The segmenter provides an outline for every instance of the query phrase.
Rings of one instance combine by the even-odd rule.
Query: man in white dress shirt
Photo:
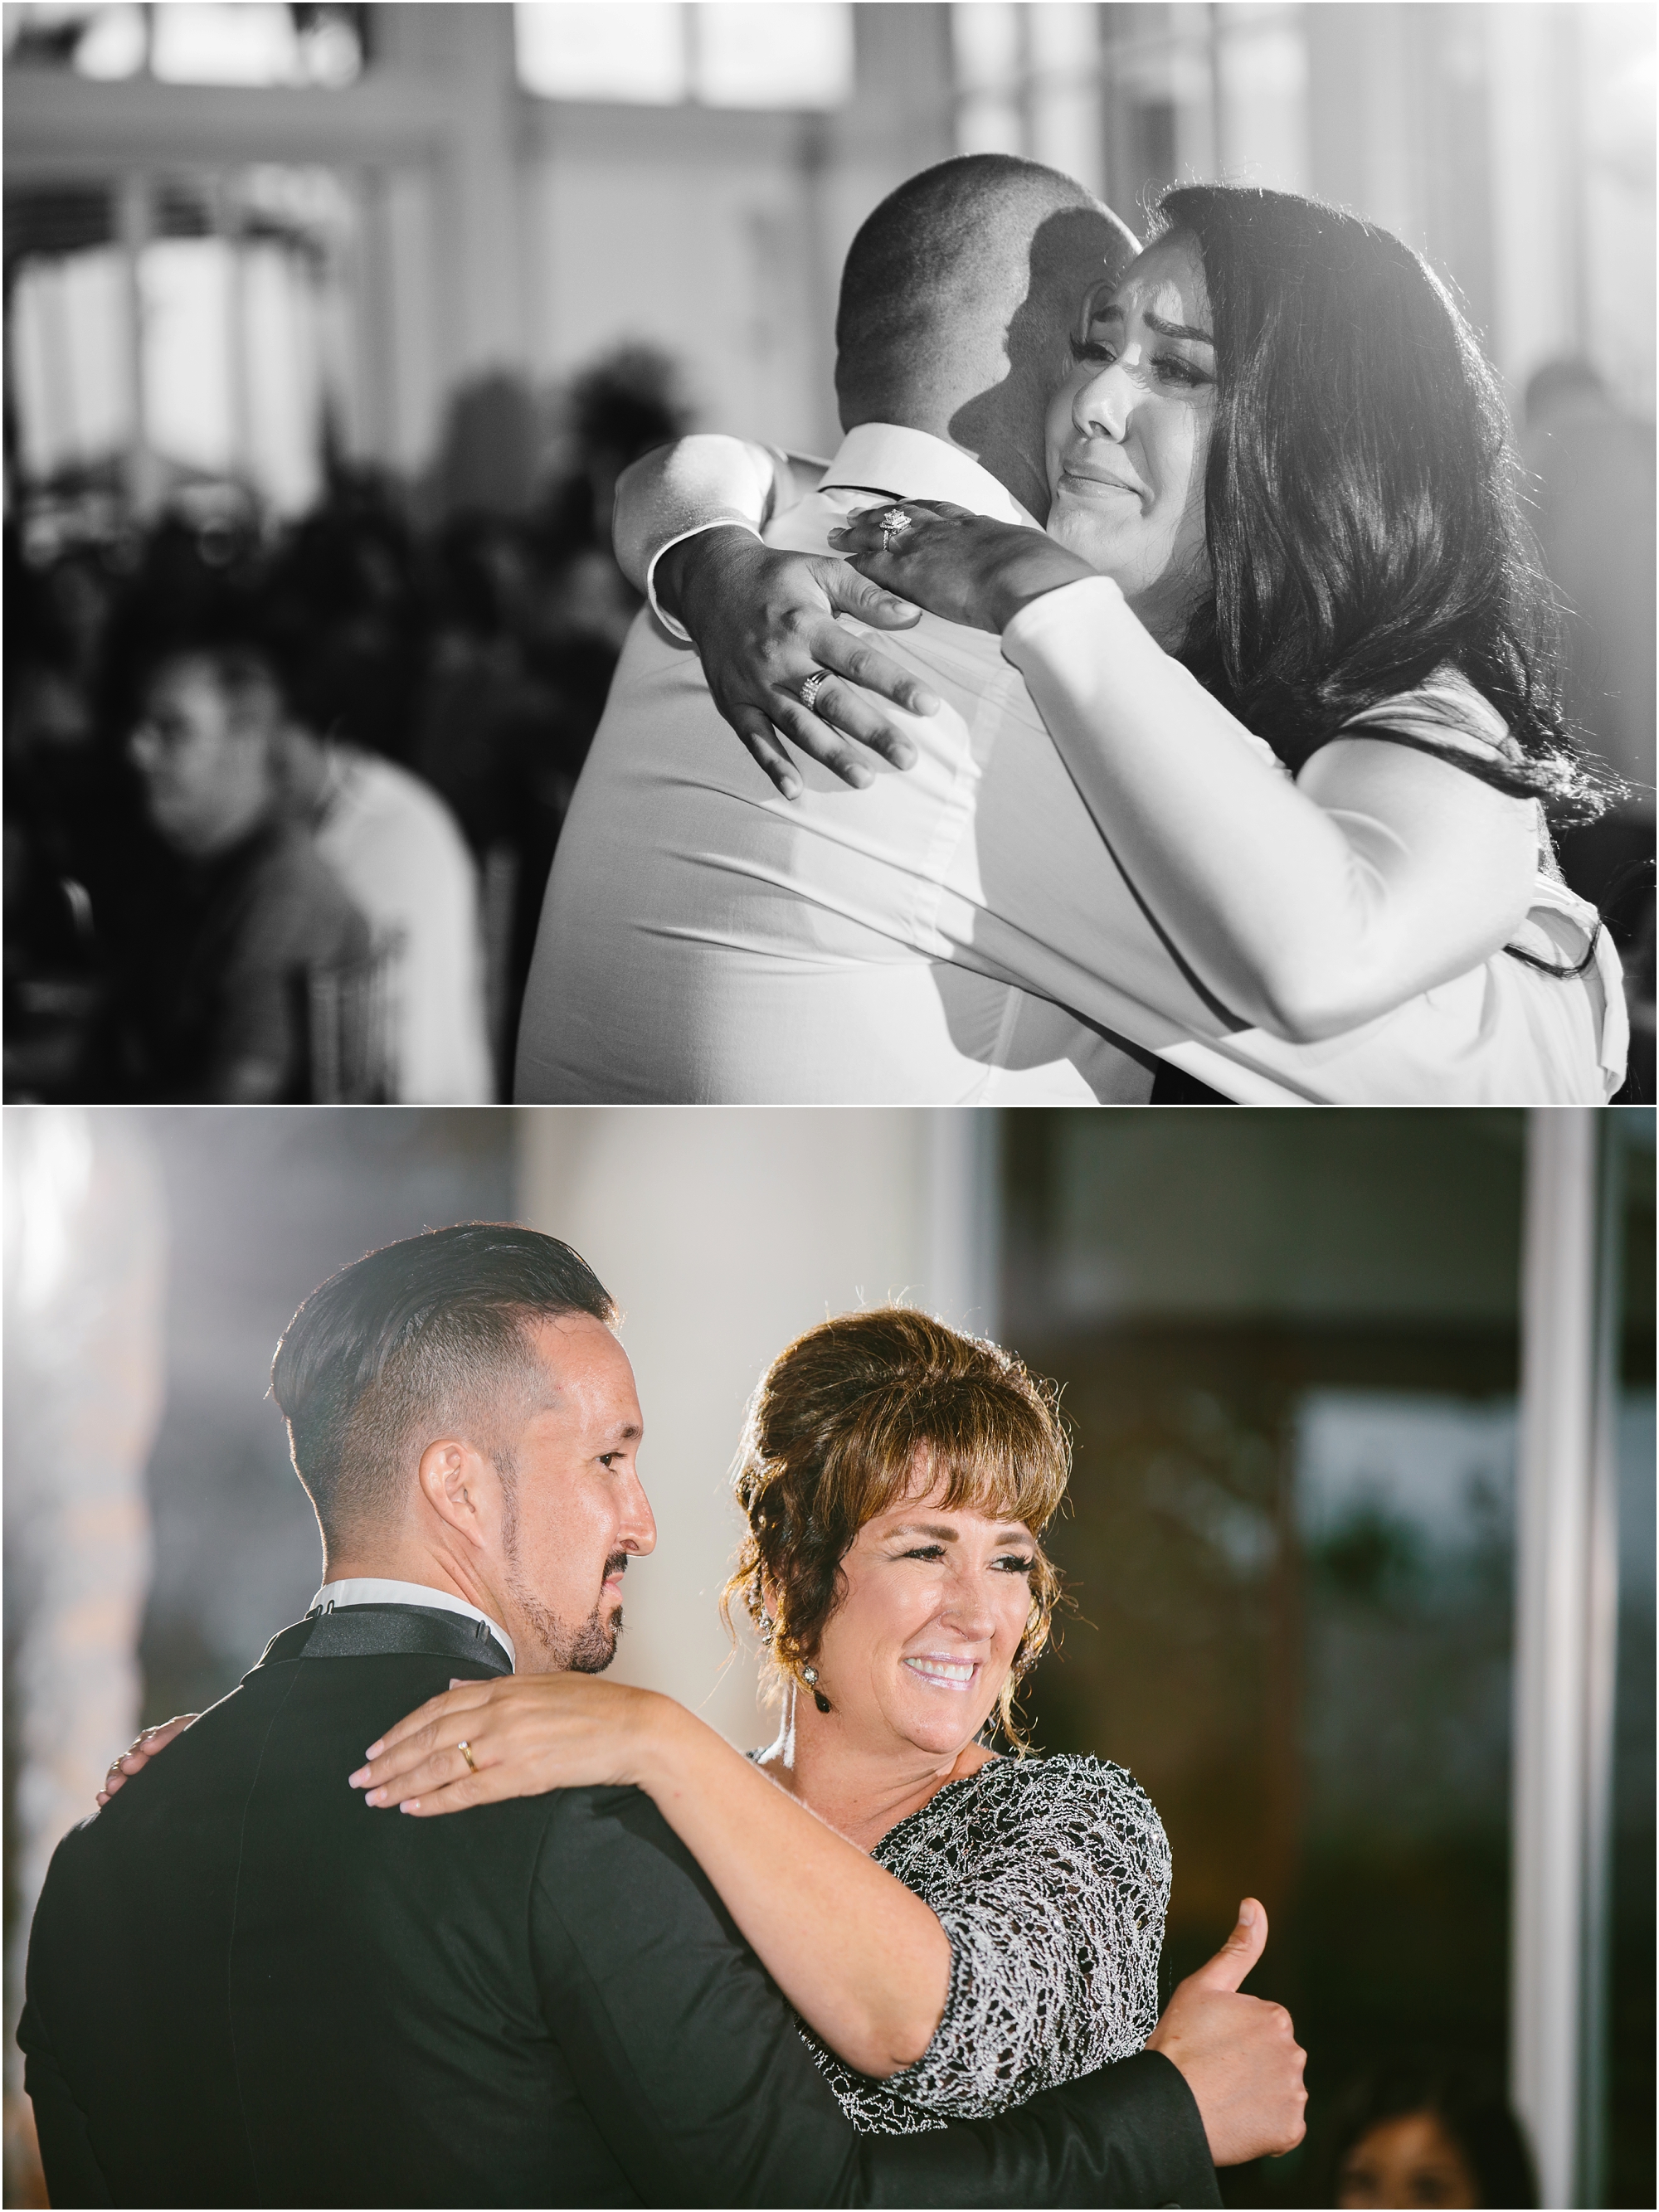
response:
[[[643,611],[630,634],[552,869],[521,1023],[516,1094],[523,1101],[1043,1103],[1147,1101],[1160,1066],[1240,1101],[1479,1099],[1515,1096],[1496,1033],[1516,1018],[1507,976],[1478,971],[1340,1039],[1299,1046],[1245,1027],[1210,1000],[1179,963],[1111,858],[997,637],[931,617],[878,642],[944,703],[925,718],[888,714],[911,738],[916,763],[902,772],[872,754],[864,790],[805,760],[801,798],[786,800],[727,729],[679,625]],[[843,282],[836,383],[847,436],[817,489],[765,526],[768,547],[820,555],[845,514],[888,498],[936,498],[1036,528],[1048,508],[1042,428],[1084,293],[1136,250],[1126,228],[1067,178],[1010,157],[976,155],[923,173],[878,208],[854,244]],[[708,514],[617,550],[637,580]]]

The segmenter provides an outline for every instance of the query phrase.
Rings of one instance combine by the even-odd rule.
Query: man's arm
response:
[[[645,2201],[655,2203],[1083,2205],[1218,2203],[1200,2111],[1177,2069],[1152,2051],[1052,2092],[997,2121],[959,2122],[915,2138],[858,2136],[799,2038],[793,2015],[690,1856],[641,1792],[574,1790],[562,1794],[543,1853],[532,1910],[532,1937],[546,2014],[593,2120]]]

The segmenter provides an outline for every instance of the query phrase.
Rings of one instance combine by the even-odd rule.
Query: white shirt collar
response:
[[[511,1638],[493,1618],[449,1592],[433,1587],[392,1579],[358,1577],[325,1583],[316,1594],[307,1611],[315,1611],[331,1603],[337,1609],[356,1606],[394,1604],[447,1610],[485,1625],[504,1649],[516,1670],[516,1652]]]
[[[891,493],[896,496],[945,500],[994,519],[1035,528],[1041,526],[998,479],[965,452],[943,440],[905,426],[870,422],[848,430],[818,489],[826,491],[842,486]]]

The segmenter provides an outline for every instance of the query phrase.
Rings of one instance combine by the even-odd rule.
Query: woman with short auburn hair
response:
[[[771,1747],[745,1757],[674,1698],[569,1672],[459,1685],[389,1730],[371,1765],[354,1778],[373,1806],[428,1816],[557,1787],[632,1784],[654,1800],[795,2009],[823,2072],[856,2126],[869,2132],[913,2132],[998,2112],[1145,2045],[1158,2019],[1158,1970],[1170,1878],[1170,1850],[1156,1809],[1128,1772],[1089,1756],[1032,1754],[1013,1713],[1018,1683],[1047,1644],[1060,1584],[1039,1539],[1066,1493],[1070,1454],[1054,1390],[1011,1353],[903,1307],[830,1319],[796,1339],[769,1366],[751,1402],[734,1474],[746,1528],[721,1610],[738,1601],[755,1625],[781,1711]],[[1014,1755],[990,1747],[1000,1728]]]
[[[864,1526],[888,1510],[913,1487],[919,1455],[944,1474],[944,1508],[1005,1504],[1009,1518],[1040,1533],[1064,1498],[1071,1459],[1054,1385],[1031,1376],[1018,1359],[991,1343],[963,1336],[914,1310],[895,1307],[841,1317],[805,1334],[774,1361],[751,1401],[733,1481],[748,1528],[720,1603],[729,1627],[732,1601],[741,1601],[774,1669],[774,1692],[802,1682],[844,1583],[841,1562]],[[1060,1583],[1039,1543],[1032,1543],[1031,1602],[1024,1632],[995,1702],[1000,1731],[1020,1754],[1027,1749],[1013,1711],[1019,1684],[1048,1643]]]

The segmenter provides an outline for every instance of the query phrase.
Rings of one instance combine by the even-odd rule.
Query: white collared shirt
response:
[[[1599,1103],[1607,1094],[1598,1058],[1599,999],[1502,957],[1345,1036],[1300,1047],[1238,1025],[1206,999],[1171,955],[1103,842],[1008,653],[1036,667],[1087,653],[1091,584],[1037,599],[1001,638],[925,614],[912,629],[864,633],[943,699],[943,712],[925,720],[888,710],[916,741],[918,764],[901,773],[872,754],[872,785],[859,792],[798,753],[804,795],[785,801],[720,717],[693,652],[647,611],[636,617],[559,842],[522,1015],[516,1097],[524,1101],[976,1103],[1130,1102],[1147,1097],[1152,1078],[1117,1040],[1168,1060],[1231,1098],[1260,1103]],[[961,450],[908,428],[867,423],[849,433],[817,490],[774,519],[761,534],[769,546],[820,554],[844,515],[885,495],[941,498],[1000,520],[1036,526],[1001,484]],[[688,529],[670,526],[653,540],[658,555]]]
[[[382,1605],[415,1606],[452,1612],[485,1626],[502,1647],[516,1669],[516,1651],[511,1638],[495,1619],[450,1592],[430,1586],[387,1578],[355,1577],[325,1583],[313,1596],[308,1613],[331,1606],[339,1610],[356,1606]]]

